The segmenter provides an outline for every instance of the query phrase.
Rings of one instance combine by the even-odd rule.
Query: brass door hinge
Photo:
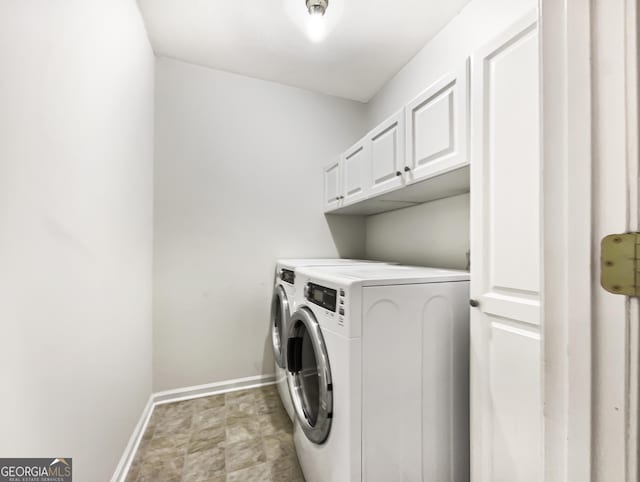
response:
[[[637,297],[640,296],[640,233],[627,233],[606,236],[601,243],[601,283],[603,288],[611,293]]]

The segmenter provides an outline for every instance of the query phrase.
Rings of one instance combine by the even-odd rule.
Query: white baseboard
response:
[[[149,399],[133,432],[122,456],[111,479],[111,482],[123,482],[126,478],[128,472],[134,457],[145,431],[153,410],[154,405],[152,393]]]
[[[275,375],[261,375],[257,376],[236,379],[195,386],[181,388],[158,392],[153,395],[155,405],[203,397],[223,393],[269,385],[275,383]]]
[[[275,384],[275,375],[260,375],[195,386],[180,388],[153,393],[144,409],[114,473],[110,482],[124,482],[145,431],[154,408],[158,405],[236,391]]]

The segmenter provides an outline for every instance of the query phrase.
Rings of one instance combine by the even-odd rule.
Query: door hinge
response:
[[[601,286],[610,293],[636,297],[640,297],[640,233],[626,233],[606,236],[601,243]]]

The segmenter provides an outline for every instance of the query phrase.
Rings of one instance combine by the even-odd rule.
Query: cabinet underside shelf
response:
[[[326,212],[326,214],[349,215],[371,215],[400,209],[469,192],[470,172],[469,165],[402,187],[391,192],[382,194],[375,197],[363,200],[348,206],[342,207]]]

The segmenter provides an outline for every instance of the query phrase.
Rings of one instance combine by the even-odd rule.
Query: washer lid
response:
[[[298,274],[315,280],[324,279],[340,284],[352,284],[356,283],[365,286],[395,285],[408,284],[431,283],[466,281],[470,279],[469,273],[465,271],[423,267],[377,264],[375,265],[341,266],[325,267],[321,268],[305,267],[299,269]]]
[[[284,268],[287,269],[294,269],[307,266],[347,266],[356,265],[383,264],[380,262],[376,261],[352,259],[334,258],[310,258],[306,259],[303,258],[299,259],[283,259],[277,260],[277,267],[280,269]]]

